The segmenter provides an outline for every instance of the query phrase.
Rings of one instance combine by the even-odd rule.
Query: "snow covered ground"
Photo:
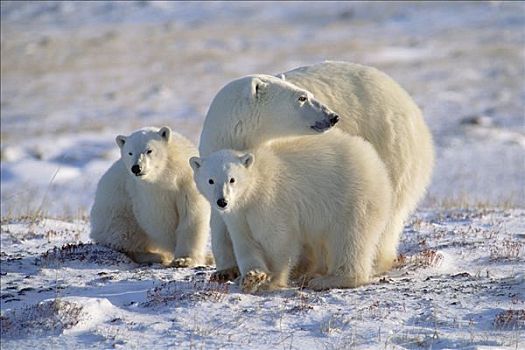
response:
[[[525,348],[524,263],[525,199],[525,3],[513,2],[416,3],[308,2],[1,2],[1,345],[2,349],[88,347],[154,348],[171,345],[177,348],[482,348]],[[355,289],[319,293],[294,289],[268,295],[243,295],[235,285],[219,286],[205,282],[213,268],[178,270],[132,264],[126,257],[89,243],[87,218],[99,177],[119,155],[114,137],[147,125],[168,125],[197,143],[209,102],[224,83],[252,72],[273,74],[327,59],[350,61],[377,66],[399,81],[421,106],[435,139],[437,158],[433,181],[427,196],[407,227],[403,238],[401,266],[375,284]]]
[[[472,349],[522,349],[525,345],[525,269],[525,210],[464,209],[419,211],[407,226],[400,251],[399,267],[369,285],[354,289],[319,292],[296,288],[278,292],[255,295],[243,294],[235,284],[221,285],[207,282],[213,268],[179,269],[135,265],[125,255],[88,243],[89,226],[85,221],[35,220],[22,219],[3,223],[1,236],[2,256],[1,332],[3,349],[57,348],[106,348],[249,349],[419,349],[465,348]]]

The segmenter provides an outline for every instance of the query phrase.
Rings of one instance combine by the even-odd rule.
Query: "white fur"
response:
[[[199,148],[201,156],[206,156],[215,151],[227,148],[240,150],[254,147],[269,140],[283,136],[307,135],[316,132],[310,128],[316,119],[324,116],[310,114],[306,116],[301,113],[303,106],[296,98],[301,94],[306,95],[316,109],[336,113],[340,119],[336,127],[351,135],[359,135],[372,144],[387,167],[394,193],[394,209],[383,238],[377,261],[377,272],[386,271],[391,267],[397,255],[397,248],[404,221],[422,197],[430,180],[434,157],[431,135],[425,123],[420,110],[405,90],[389,77],[375,68],[344,62],[326,62],[296,69],[284,73],[285,79],[267,75],[251,75],[231,82],[221,89],[211,104],[204,124]],[[212,210],[211,230],[213,251],[216,261],[218,272],[236,266],[227,230],[218,215]],[[253,85],[259,86],[258,94],[254,94]]]
[[[167,127],[159,128],[148,127],[137,131],[128,136],[119,136],[115,139],[121,150],[121,159],[115,162],[99,181],[93,206],[91,212],[91,238],[95,241],[127,253],[137,262],[157,262],[170,263],[173,258],[176,266],[191,266],[204,263],[204,252],[209,226],[209,205],[196,189],[192,176],[192,171],[188,163],[189,158],[198,154],[194,145],[180,134],[174,133]],[[141,167],[138,177],[131,170],[134,165]]]
[[[285,138],[261,146],[249,153],[230,150],[222,150],[202,158],[195,157],[190,160],[198,188],[224,220],[231,235],[236,259],[244,280],[242,287],[247,291],[278,288],[286,286],[291,268],[307,275],[309,280],[308,286],[315,289],[340,288],[354,287],[368,282],[371,275],[377,247],[390,216],[392,192],[386,168],[371,145],[359,137],[349,136],[337,129],[322,135]],[[222,209],[216,202],[223,199],[228,204]],[[254,284],[248,280],[255,276],[262,278]]]

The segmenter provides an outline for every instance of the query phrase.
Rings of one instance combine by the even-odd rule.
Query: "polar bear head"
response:
[[[251,144],[259,143],[252,140],[264,141],[283,136],[296,136],[322,132],[328,130],[338,122],[339,118],[334,112],[314,97],[312,93],[289,82],[284,79],[268,75],[259,74],[242,77],[229,83],[220,90],[212,102],[208,112],[206,128],[215,129],[229,128],[226,133],[235,139],[240,137],[251,138]]]
[[[212,207],[223,213],[229,212],[241,203],[243,198],[251,186],[250,175],[250,171],[254,163],[254,155],[250,153],[241,153],[231,150],[221,150],[203,158],[195,157],[190,158],[189,162],[194,172],[194,179],[198,189],[210,203]]]
[[[171,140],[172,132],[170,128],[165,126],[159,129],[151,127],[138,130],[127,136],[120,135],[116,137],[116,142],[121,151],[121,158],[128,172],[135,178],[141,181],[155,181],[163,172],[168,162],[168,144]]]

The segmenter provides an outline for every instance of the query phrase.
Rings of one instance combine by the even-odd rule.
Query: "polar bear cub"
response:
[[[199,265],[205,262],[205,248],[209,227],[210,208],[204,197],[198,192],[192,177],[192,171],[188,163],[189,158],[198,154],[195,146],[180,134],[175,133],[168,127],[157,128],[149,127],[138,130],[127,136],[117,136],[116,140],[121,152],[121,156],[102,177],[98,184],[94,204],[91,211],[91,237],[95,242],[109,246],[126,253],[136,262],[160,262],[180,267]]]
[[[378,245],[391,213],[392,191],[386,168],[372,146],[361,138],[347,135],[337,129],[322,135],[284,138],[262,145],[251,152],[241,152],[230,150],[222,150],[202,158],[194,157],[190,159],[197,187],[223,219],[231,236],[235,257],[241,273],[241,288],[247,292],[276,289],[286,286],[291,271],[303,273],[310,288],[317,290],[333,288],[351,288],[367,283],[372,273]]]

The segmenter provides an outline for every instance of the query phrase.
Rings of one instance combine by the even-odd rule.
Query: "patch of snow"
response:
[[[2,226],[1,264],[2,268],[1,301],[3,346],[26,349],[34,345],[68,347],[81,344],[98,348],[119,347],[188,347],[252,349],[279,348],[310,348],[322,345],[329,348],[354,347],[360,349],[383,347],[399,349],[422,348],[476,348],[480,347],[515,348],[525,343],[525,320],[522,315],[525,303],[524,264],[525,259],[524,210],[471,209],[467,210],[422,210],[412,217],[402,238],[398,266],[387,274],[376,277],[373,283],[354,289],[317,292],[306,289],[291,288],[271,293],[243,294],[235,283],[219,284],[208,281],[212,268],[180,269],[135,264],[120,253],[71,237],[61,248],[38,232],[78,229],[88,231],[87,223],[44,220],[37,225],[31,221],[19,221]],[[20,242],[16,244],[3,244],[9,239]],[[511,247],[501,242],[512,242]]]

